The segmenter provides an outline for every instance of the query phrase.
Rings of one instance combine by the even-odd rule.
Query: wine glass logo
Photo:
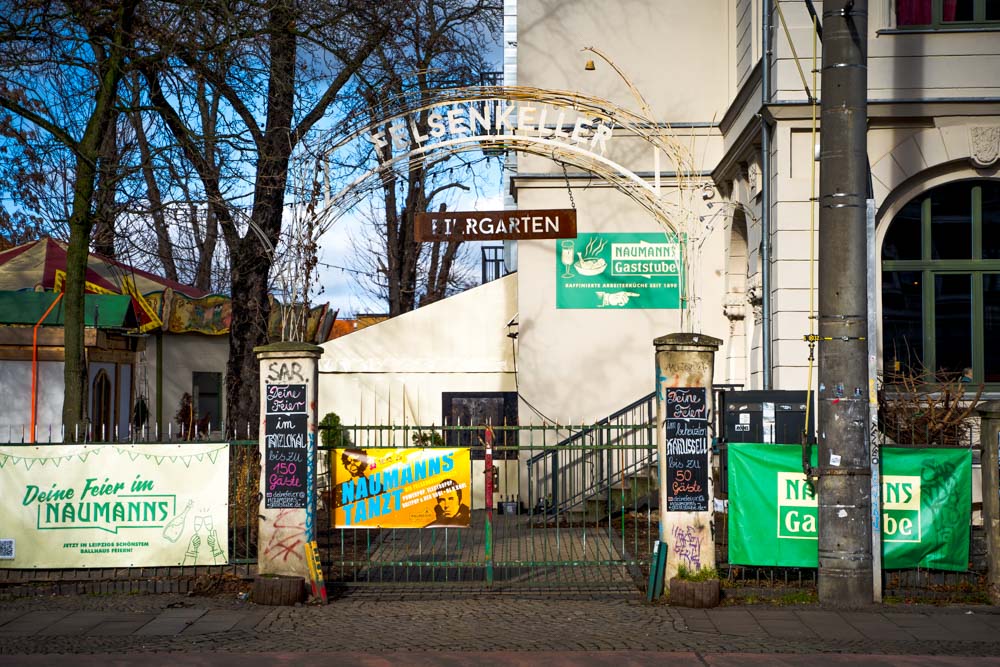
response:
[[[563,240],[561,243],[561,262],[564,266],[564,272],[562,275],[563,278],[572,278],[574,275],[570,269],[574,261],[574,242],[571,240]]]

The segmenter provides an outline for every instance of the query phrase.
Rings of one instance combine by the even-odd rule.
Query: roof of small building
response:
[[[0,252],[0,290],[14,290],[43,288],[49,290],[56,289],[61,273],[65,274],[67,245],[49,237],[43,237],[35,241]],[[127,277],[134,283],[139,293],[144,294],[169,288],[190,297],[198,298],[209,294],[203,290],[176,282],[95,253],[89,253],[87,269],[85,276],[86,281],[101,288],[120,293],[122,289],[122,278]]]

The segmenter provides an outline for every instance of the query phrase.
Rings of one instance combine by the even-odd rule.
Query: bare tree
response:
[[[423,244],[414,241],[414,217],[436,205],[443,210],[446,198],[457,190],[468,191],[474,164],[489,158],[411,156],[383,176],[378,213],[374,226],[376,243],[370,244],[363,255],[354,261],[368,277],[369,291],[386,299],[390,316],[398,315],[472,285],[463,264],[458,242]],[[380,45],[370,67],[365,68],[359,93],[370,115],[375,118],[386,117],[395,111],[392,100],[412,99],[429,100],[436,89],[482,83],[485,73],[496,68],[487,64],[487,48],[501,27],[503,4],[495,0],[425,0],[413,3],[411,14],[400,28],[397,40]],[[408,131],[427,136],[430,108],[414,113]],[[387,162],[392,158],[392,142],[375,149],[378,161]]]
[[[129,258],[129,263],[163,274],[168,279],[190,285],[204,291],[228,291],[228,257],[219,251],[220,229],[214,210],[208,203],[198,174],[190,166],[170,131],[165,127],[156,113],[149,111],[150,104],[137,75],[129,79],[128,129],[133,136],[136,163],[132,171],[134,186],[142,195],[130,197],[127,215],[119,218],[115,243]],[[191,104],[181,110],[197,126],[208,156],[208,166],[219,179],[226,163],[226,154],[219,149],[220,96],[205,85],[204,81],[198,81],[183,95],[172,95]]]
[[[93,210],[102,158],[108,157],[102,150],[108,130],[116,121],[119,83],[126,68],[133,40],[132,26],[138,0],[81,2],[75,1],[28,0],[6,7],[0,22],[0,106],[18,119],[8,121],[8,126],[16,126],[15,136],[27,137],[31,133],[41,133],[65,152],[72,163],[72,204],[68,214],[69,240],[67,259],[63,422],[71,434],[84,419],[86,398],[86,367],[83,340],[84,275],[88,257],[88,245],[95,220]]]
[[[241,3],[205,2],[195,6],[177,5],[178,11],[160,13],[143,31],[150,36],[149,51],[141,69],[152,104],[199,176],[209,206],[219,225],[230,259],[233,311],[226,385],[228,422],[255,431],[258,420],[258,365],[252,349],[268,341],[268,278],[282,230],[290,160],[295,148],[324,116],[363,63],[390,31],[388,20],[407,3],[348,0],[336,3],[299,3],[292,0]],[[183,91],[200,80],[227,105],[219,117],[230,121],[224,148],[242,158],[228,173],[220,175],[213,164],[215,151],[207,144],[199,126],[183,113]]]

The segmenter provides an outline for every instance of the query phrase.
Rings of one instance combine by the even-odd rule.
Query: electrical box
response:
[[[800,444],[802,432],[805,424],[807,391],[733,391],[723,394],[724,441],[729,442],[743,442],[777,444]],[[814,419],[814,413],[810,409],[810,419]],[[811,425],[808,432],[812,436]]]
[[[803,430],[805,426],[807,391],[726,391],[721,394],[722,413],[721,417],[723,437],[720,442],[720,491],[722,495],[728,495],[728,443],[735,442],[778,444],[801,444]],[[810,408],[810,422],[815,421],[815,410]],[[813,428],[811,423],[808,430],[810,441],[813,437]]]

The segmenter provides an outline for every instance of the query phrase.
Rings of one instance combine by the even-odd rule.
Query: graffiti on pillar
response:
[[[295,520],[296,516],[302,516],[301,512],[294,509],[284,509],[277,514],[271,527],[271,534],[264,552],[265,557],[273,561],[287,562],[291,556],[303,561],[306,528],[304,522]]]
[[[701,557],[703,538],[698,529],[693,526],[674,526],[672,530],[673,548],[677,560],[691,570],[701,570]]]

